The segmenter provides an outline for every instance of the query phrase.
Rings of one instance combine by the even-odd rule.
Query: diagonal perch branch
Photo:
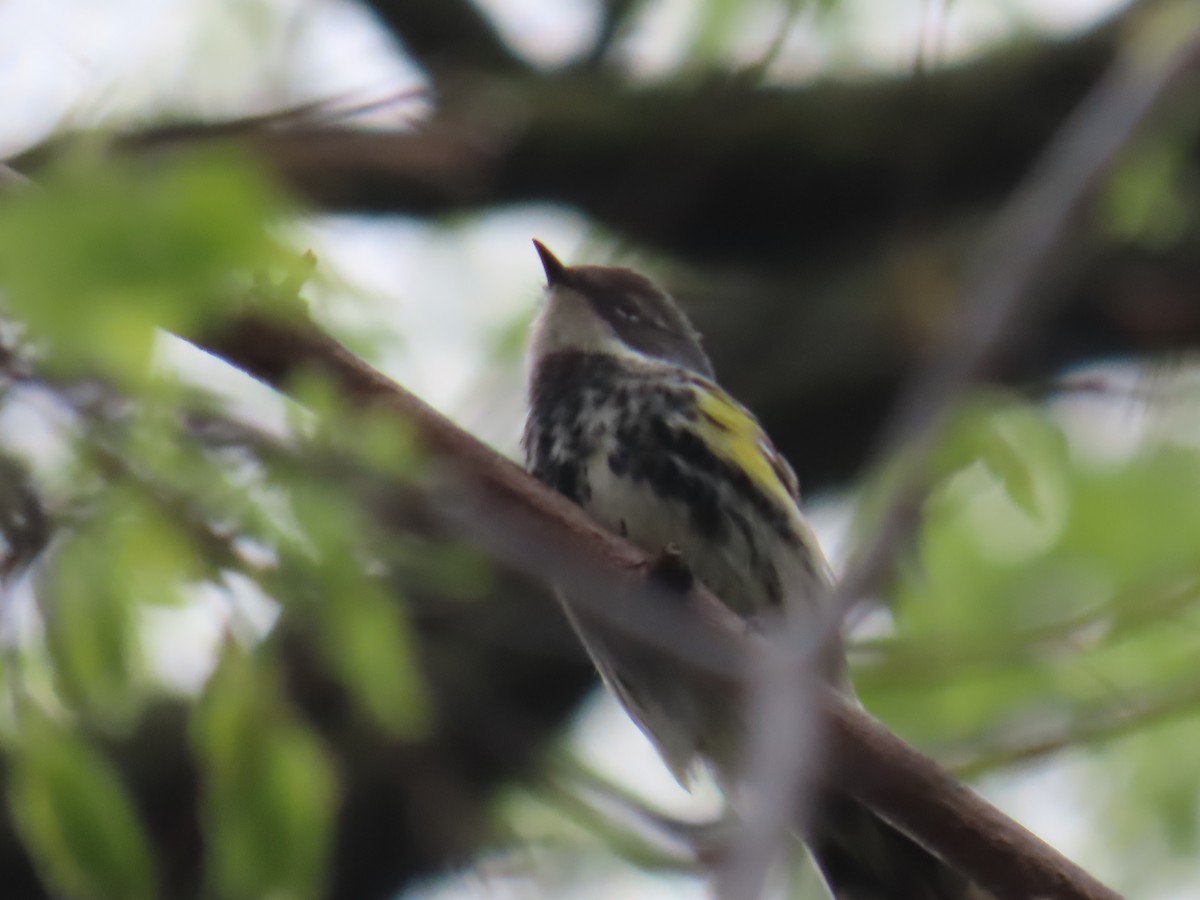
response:
[[[315,370],[332,380],[353,403],[389,409],[411,426],[433,460],[455,472],[454,484],[469,486],[474,501],[466,505],[460,490],[451,513],[455,526],[496,554],[545,578],[593,585],[590,595],[571,598],[572,612],[616,637],[661,635],[652,651],[663,654],[683,678],[718,687],[716,702],[735,702],[741,696],[755,640],[717,599],[700,589],[687,599],[689,633],[653,631],[613,616],[613,597],[644,572],[648,560],[630,544],[600,530],[579,509],[552,492],[315,328],[246,316],[216,335],[199,340],[200,346],[260,380],[284,390],[297,372]],[[817,702],[828,740],[830,768],[824,775],[832,786],[875,809],[997,897],[1051,897],[1066,900],[1114,900],[1119,896],[963,785],[931,759],[912,749],[864,712],[851,706],[831,690],[821,689]],[[677,608],[655,610],[654,592],[639,587],[637,608],[619,603],[620,614],[677,617]],[[535,558],[526,551],[531,540],[542,550]],[[522,535],[522,546],[516,546],[512,535]]]

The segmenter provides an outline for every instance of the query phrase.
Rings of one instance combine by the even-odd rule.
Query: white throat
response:
[[[531,366],[539,360],[555,353],[566,352],[601,353],[626,359],[644,366],[662,367],[668,364],[648,356],[630,347],[621,340],[610,325],[594,311],[584,296],[568,288],[547,288],[543,303],[532,325],[529,347],[529,359]]]

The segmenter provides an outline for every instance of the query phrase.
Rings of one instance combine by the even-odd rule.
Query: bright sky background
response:
[[[401,57],[367,12],[349,3],[319,0],[0,0],[0,159],[63,127],[152,118],[170,107],[212,117],[337,97],[375,98],[422,85],[422,75]],[[342,283],[322,297],[321,312],[339,327],[394,333],[377,362],[398,379],[505,450],[514,449],[522,405],[519,372],[481,365],[481,349],[531,313],[540,287],[540,267],[528,239],[539,236],[570,261],[604,246],[581,217],[558,209],[531,207],[490,214],[453,227],[400,219],[385,221],[328,216],[297,228],[296,243],[315,248],[323,268]],[[842,0],[843,25],[818,37],[807,12],[798,15],[770,73],[776,80],[797,80],[833,72],[856,77],[888,69],[911,69],[922,51],[928,65],[948,64],[1015,30],[1067,34],[1119,5],[1115,0],[954,0],[946,14],[931,0]],[[577,746],[591,764],[673,811],[695,812],[713,808],[711,791],[692,799],[672,784],[647,743],[613,703],[600,696],[580,715]],[[1069,760],[983,784],[984,792],[1048,840],[1104,873],[1105,860],[1086,859],[1083,784]],[[596,4],[588,0],[479,0],[494,15],[508,40],[541,64],[551,68],[587,45],[597,26]],[[636,77],[654,79],[682,64],[695,38],[697,4],[689,0],[651,1],[618,54]],[[641,900],[705,896],[694,880],[647,876],[621,865],[564,880],[552,896]],[[216,640],[215,620],[203,603],[184,618],[152,626],[165,677],[182,686],[203,677],[209,658],[202,634]],[[547,882],[514,877],[507,865],[500,872],[485,865],[462,879],[420,892],[425,897],[535,898],[547,896]],[[738,24],[734,44],[737,60],[748,63],[760,59],[785,13],[783,4]],[[270,405],[240,380],[175,349],[173,357],[265,411]],[[816,516],[824,541],[837,550],[839,511],[831,507]]]
[[[152,119],[167,108],[214,116],[333,98],[371,99],[419,87],[424,81],[361,7],[332,0],[0,0],[0,159],[34,143],[57,128]],[[524,208],[475,219],[459,227],[431,227],[425,223],[325,217],[302,229],[297,242],[315,248],[324,269],[347,282],[325,308],[336,322],[404,335],[404,344],[376,361],[435,404],[465,416],[492,411],[478,426],[496,444],[511,447],[517,430],[504,422],[520,405],[496,408],[494,401],[513,392],[480,391],[479,347],[533,306],[541,270],[527,240],[537,235],[566,260],[599,246],[582,218],[550,208]],[[944,15],[933,0],[840,0],[840,27],[812,29],[810,11],[797,15],[771,72],[780,79],[912,68],[921,51],[932,64],[946,64],[1016,30],[1066,34],[1120,5],[1118,0],[953,0]],[[598,25],[595,0],[480,0],[515,46],[549,67],[586,46]],[[695,39],[698,3],[691,0],[650,1],[618,53],[638,77],[653,78],[678,66]],[[734,56],[744,64],[761,59],[790,3],[737,22]],[[418,107],[403,104],[382,116],[400,120]]]

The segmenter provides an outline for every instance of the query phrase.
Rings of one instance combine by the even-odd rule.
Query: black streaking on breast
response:
[[[606,436],[599,413],[602,406],[614,399],[621,370],[618,364],[608,356],[571,351],[553,354],[542,359],[532,377],[530,388],[530,410],[522,442],[525,451],[527,468],[533,476],[579,505],[586,505],[591,498],[591,486],[586,479],[586,467]]]

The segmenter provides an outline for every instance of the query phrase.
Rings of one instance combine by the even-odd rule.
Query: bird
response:
[[[595,523],[635,544],[652,559],[673,558],[752,628],[796,615],[818,627],[833,575],[815,534],[801,510],[797,478],[752,413],[720,387],[699,334],[675,299],[644,275],[624,267],[563,264],[541,241],[533,240],[547,281],[544,296],[531,326],[528,351],[527,415],[522,440],[527,471],[580,507]],[[966,900],[986,896],[929,850],[847,795],[825,790],[817,800],[804,838],[832,896],[838,900]],[[620,658],[599,634],[572,620],[603,679],[658,751],[668,768],[686,788],[699,766],[712,767],[728,794],[741,737],[707,711],[702,692],[682,690],[661,664],[639,665]],[[850,698],[854,697],[839,641],[820,664],[820,675]]]

